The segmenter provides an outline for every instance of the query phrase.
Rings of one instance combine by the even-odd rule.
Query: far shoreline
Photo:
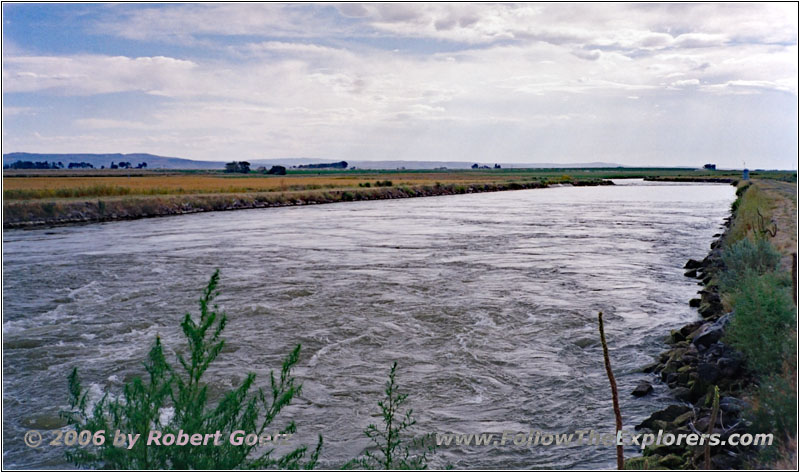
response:
[[[498,184],[493,183],[470,185],[447,184],[430,186],[405,186],[323,191],[302,191],[283,193],[276,195],[270,193],[146,196],[90,201],[24,201],[4,204],[3,229],[32,229],[182,215],[195,213],[326,204],[341,202],[397,199],[545,188],[563,186],[581,187],[586,186],[614,185],[610,179],[576,179],[570,182],[551,184],[538,182]]]

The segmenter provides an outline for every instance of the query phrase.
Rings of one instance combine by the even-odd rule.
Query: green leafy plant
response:
[[[749,367],[753,372],[766,376],[780,372],[786,355],[794,352],[791,346],[792,340],[788,335],[795,324],[795,309],[789,291],[790,281],[786,274],[770,273],[762,275],[749,273],[741,281],[733,297],[735,312],[729,328],[726,333],[726,340],[745,355]]]
[[[751,274],[759,276],[776,270],[780,263],[781,255],[766,239],[760,238],[754,242],[747,238],[744,238],[727,247],[723,253],[722,258],[726,269],[719,277],[720,288],[725,292],[735,292],[742,284],[743,280]]]
[[[350,461],[344,465],[344,469],[361,469],[410,470],[427,469],[428,454],[433,453],[435,448],[430,436],[415,437],[409,432],[416,422],[412,415],[412,408],[402,412],[403,408],[407,401],[408,394],[399,394],[396,382],[397,362],[393,362],[385,390],[385,398],[377,403],[381,410],[383,424],[380,428],[374,424],[369,425],[364,432],[372,443],[363,456]]]
[[[173,367],[166,359],[161,341],[158,336],[144,364],[146,379],[137,377],[125,385],[121,395],[115,396],[107,393],[91,407],[87,392],[81,386],[76,367],[69,376],[70,410],[62,412],[62,416],[78,431],[104,432],[106,439],[100,446],[75,448],[67,451],[67,459],[80,467],[122,469],[261,469],[271,467],[286,469],[314,468],[322,447],[322,436],[314,450],[306,459],[307,447],[301,446],[282,456],[274,456],[275,435],[268,438],[266,430],[303,387],[291,376],[291,369],[299,360],[300,344],[284,359],[279,377],[270,372],[270,389],[255,388],[255,373],[249,373],[239,387],[223,394],[216,405],[211,405],[208,387],[204,380],[205,373],[221,352],[225,343],[222,335],[228,319],[213,302],[218,293],[219,271],[215,271],[202,294],[199,319],[186,314],[181,325],[189,350],[177,356],[179,368]],[[147,445],[148,432],[161,431],[163,438],[170,434],[180,438],[182,433],[186,435],[220,433],[217,440],[197,445],[187,441],[184,445]],[[229,440],[236,430],[268,440],[265,447],[261,442],[235,444]],[[141,436],[136,442],[127,441],[124,446],[114,441],[117,432]],[[297,431],[293,421],[279,431],[284,437]]]

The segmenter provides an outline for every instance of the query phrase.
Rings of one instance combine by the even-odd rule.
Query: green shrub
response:
[[[216,469],[311,468],[316,464],[322,445],[321,435],[318,445],[304,463],[308,447],[302,446],[280,457],[273,457],[273,448],[256,450],[257,445],[233,445],[228,440],[232,432],[240,430],[262,436],[280,413],[302,389],[291,375],[291,369],[298,361],[300,346],[296,346],[283,363],[279,378],[270,373],[270,387],[268,391],[254,387],[256,375],[250,372],[239,387],[223,394],[216,406],[209,406],[208,387],[203,379],[205,372],[220,353],[224,345],[222,334],[228,318],[213,305],[220,271],[215,271],[200,299],[200,316],[197,320],[186,313],[181,327],[188,344],[187,356],[177,355],[179,368],[168,363],[158,336],[144,364],[146,379],[137,377],[125,385],[122,394],[116,397],[106,393],[90,410],[87,392],[82,389],[76,368],[69,377],[70,409],[61,414],[78,431],[105,432],[106,441],[98,447],[77,447],[66,452],[68,460],[83,468],[130,469]],[[196,445],[146,446],[148,433],[154,430],[176,435],[182,431],[188,435],[221,432],[220,445]],[[132,448],[114,446],[113,438],[117,430],[125,434],[141,434]],[[280,433],[292,434],[297,430],[291,421]],[[164,414],[171,411],[173,415],[167,419]]]
[[[776,270],[780,263],[781,255],[768,241],[762,238],[754,241],[744,238],[727,247],[723,252],[722,259],[725,265],[725,269],[719,277],[720,288],[725,292],[734,292],[744,278],[751,273],[761,275]]]
[[[413,410],[409,409],[402,414],[401,410],[407,401],[408,394],[400,394],[395,381],[398,362],[394,362],[390,370],[389,379],[386,384],[385,398],[377,403],[380,408],[383,424],[380,428],[371,423],[364,432],[373,444],[362,457],[350,461],[344,465],[342,469],[358,469],[413,470],[427,469],[428,454],[436,450],[430,436],[414,437],[409,431],[417,422],[412,416]],[[432,446],[425,447],[426,443]]]
[[[733,297],[735,312],[726,334],[726,341],[744,354],[749,368],[758,375],[764,377],[777,373],[782,369],[784,358],[793,355],[792,340],[789,334],[795,323],[795,309],[790,292],[791,282],[787,275],[774,272],[759,275],[749,270],[739,283]]]
[[[762,381],[755,397],[758,401],[751,410],[753,424],[750,430],[761,433],[775,433],[779,435],[784,432],[795,432],[797,416],[797,396],[795,380],[784,375],[773,374]],[[794,361],[787,361],[794,364]]]

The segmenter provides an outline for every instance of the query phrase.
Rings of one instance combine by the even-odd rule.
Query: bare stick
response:
[[[797,253],[792,253],[792,272],[793,302],[797,307]]]
[[[712,411],[708,431],[709,437],[713,432],[715,426],[719,409],[719,391],[718,386],[714,386],[714,396],[713,400]],[[705,463],[704,467],[707,471],[711,469],[711,447],[710,442],[705,445],[704,455],[705,459]]]
[[[617,386],[610,363],[609,354],[604,331],[603,315],[600,311],[598,315],[599,325],[599,329],[606,371],[611,386],[613,407],[616,420],[616,427],[617,435],[622,429],[622,418],[619,404]],[[624,470],[623,446],[618,444],[616,448],[617,462],[617,469]]]

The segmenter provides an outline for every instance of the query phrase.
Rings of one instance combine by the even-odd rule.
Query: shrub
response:
[[[733,295],[733,301],[735,312],[729,328],[726,333],[726,340],[745,355],[749,368],[760,376],[765,377],[781,371],[784,358],[794,353],[789,333],[795,324],[795,309],[790,293],[791,281],[785,275],[773,272],[760,275],[755,272],[748,271],[740,281]]]
[[[373,444],[366,452],[363,457],[349,461],[342,469],[354,469],[361,468],[370,470],[379,469],[392,470],[427,469],[427,455],[435,450],[434,446],[424,447],[425,443],[434,445],[429,436],[415,437],[408,432],[416,423],[412,416],[412,409],[400,413],[407,400],[408,395],[399,393],[395,380],[398,362],[394,362],[390,370],[389,379],[386,384],[384,400],[378,402],[384,424],[379,428],[374,424],[370,424],[364,432]],[[419,451],[414,455],[412,451]]]
[[[200,316],[197,320],[187,313],[180,327],[188,343],[187,357],[177,355],[179,370],[167,362],[161,342],[158,336],[145,363],[146,379],[135,378],[125,386],[121,395],[116,397],[106,393],[90,410],[87,392],[81,386],[76,367],[69,376],[70,410],[62,412],[62,416],[79,431],[87,430],[91,432],[105,431],[106,441],[98,447],[78,447],[67,452],[67,459],[80,467],[118,469],[249,469],[314,467],[323,443],[320,435],[318,446],[304,463],[307,447],[302,446],[281,457],[274,458],[272,448],[255,452],[256,445],[232,445],[228,440],[232,431],[241,430],[261,436],[281,412],[302,389],[291,375],[291,369],[298,361],[300,346],[296,346],[284,360],[279,378],[270,373],[270,389],[254,388],[256,375],[250,372],[239,387],[223,394],[216,406],[209,406],[208,388],[203,379],[205,372],[220,353],[224,345],[222,334],[228,318],[213,303],[219,278],[218,270],[211,277],[200,301]],[[221,445],[198,445],[146,446],[148,433],[153,430],[175,435],[182,431],[190,435],[221,432]],[[118,429],[121,433],[142,435],[132,448],[113,446],[113,436]],[[288,434],[296,431],[295,423],[291,422],[281,431]]]
[[[773,374],[762,381],[757,391],[756,402],[751,411],[753,424],[750,430],[768,433],[773,432],[777,434],[795,432],[797,416],[797,405],[796,378],[785,374],[781,375]],[[778,453],[773,449],[767,449],[767,457]],[[792,368],[787,367],[787,371],[796,372],[796,366]]]
[[[780,263],[781,256],[767,240],[760,238],[753,242],[745,237],[727,247],[723,253],[722,258],[726,269],[719,277],[720,288],[725,292],[734,292],[742,280],[750,273],[761,275],[776,270]]]

